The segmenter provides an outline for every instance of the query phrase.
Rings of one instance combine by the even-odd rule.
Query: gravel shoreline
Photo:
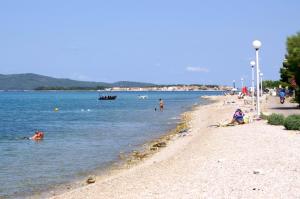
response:
[[[159,152],[154,154],[137,165],[118,173],[99,180],[92,184],[52,197],[56,199],[65,198],[169,198],[300,198],[300,171],[297,167],[300,163],[300,135],[295,131],[286,131],[280,126],[267,125],[265,121],[255,121],[249,124],[231,127],[214,127],[210,125],[230,120],[235,109],[239,107],[248,112],[251,108],[231,96],[221,97],[208,97],[216,102],[208,105],[200,106],[191,112],[190,131],[186,136],[178,136],[170,141],[167,147],[162,148]],[[234,99],[235,103],[225,103]]]

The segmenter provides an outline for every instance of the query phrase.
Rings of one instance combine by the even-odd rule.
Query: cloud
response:
[[[210,71],[206,68],[202,67],[195,67],[189,66],[185,68],[187,69],[186,70],[190,72],[208,72]]]

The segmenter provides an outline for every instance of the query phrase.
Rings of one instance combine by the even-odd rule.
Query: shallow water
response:
[[[44,190],[54,185],[68,182],[99,168],[108,166],[118,160],[119,152],[129,152],[147,141],[158,137],[175,126],[180,118],[179,114],[191,108],[196,103],[205,103],[199,96],[221,94],[221,92],[212,92],[199,91],[195,92],[113,92],[119,97],[114,101],[99,101],[97,92],[0,92],[0,197],[12,198],[18,196]],[[38,129],[45,132],[45,140],[38,142],[22,139],[24,137],[30,137]],[[165,110],[161,112],[153,109],[158,106],[159,97],[165,101]],[[138,95],[146,95],[150,98],[144,100],[139,100]],[[55,112],[55,107],[60,110]]]

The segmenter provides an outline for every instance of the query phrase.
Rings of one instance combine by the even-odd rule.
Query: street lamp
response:
[[[251,61],[250,63],[252,72],[251,87],[252,100],[252,104],[254,107],[254,71],[255,61]]]
[[[244,80],[245,79],[241,78],[241,86],[242,90],[244,86]]]
[[[256,97],[257,103],[256,102],[257,113],[257,117],[260,117],[260,96],[259,96],[260,94],[259,89],[260,91],[259,82],[259,49],[261,46],[261,42],[258,40],[254,40],[252,43],[253,46],[255,50],[256,54]]]
[[[260,80],[261,84],[260,87],[261,85],[260,91],[261,89],[261,97],[263,94],[263,88],[262,84],[263,78],[263,73],[260,73]]]

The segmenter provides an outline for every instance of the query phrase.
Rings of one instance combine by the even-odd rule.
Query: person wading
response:
[[[159,99],[159,103],[160,111],[163,111],[164,107],[164,103],[162,99]]]

